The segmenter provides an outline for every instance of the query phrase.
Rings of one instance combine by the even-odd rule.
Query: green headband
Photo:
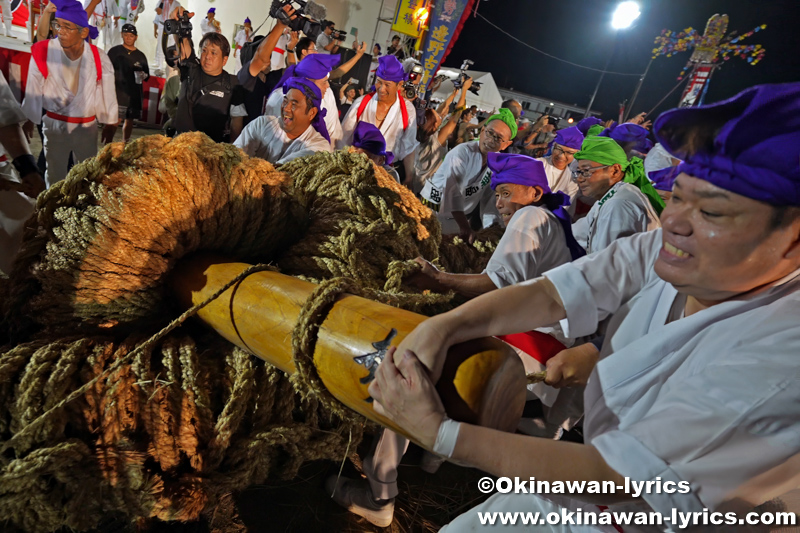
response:
[[[503,122],[510,128],[511,132],[511,139],[517,136],[517,123],[515,118],[512,112],[508,109],[502,108],[499,112],[489,117],[486,123],[486,126],[494,120],[499,120]]]
[[[608,137],[591,136],[585,138],[580,151],[574,155],[576,160],[588,160],[604,165],[619,164],[624,172],[624,181],[635,185],[648,199],[659,216],[665,204],[647,177],[644,168],[643,162],[640,158],[634,157],[629,161],[625,152],[616,141]]]

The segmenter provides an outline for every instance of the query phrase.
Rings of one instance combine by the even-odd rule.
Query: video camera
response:
[[[466,73],[470,66],[474,65],[474,61],[467,59],[465,59],[460,68],[460,73],[457,79],[453,80],[453,84],[456,89],[460,89],[463,85],[463,84],[469,76]],[[473,80],[472,84],[468,90],[477,96],[482,84]]]
[[[346,40],[347,32],[333,28],[331,36],[334,40],[342,41]]]
[[[418,63],[415,63],[408,75],[408,79],[403,84],[404,95],[407,100],[412,100],[416,97],[419,86],[416,82],[421,77],[424,72],[422,65]]]
[[[300,31],[314,41],[322,31],[321,21],[324,20],[327,14],[327,10],[324,6],[317,4],[312,0],[273,0],[269,12],[270,16],[277,19],[288,26],[293,31]],[[283,9],[287,5],[294,7],[295,11],[293,15],[287,15]],[[340,32],[343,36],[347,33]]]
[[[177,35],[181,38],[191,37],[193,27],[190,21],[188,12],[185,12],[180,16],[178,20],[170,19],[165,20],[163,34],[166,35]]]

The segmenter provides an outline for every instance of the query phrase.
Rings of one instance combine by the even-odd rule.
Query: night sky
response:
[[[755,84],[800,81],[800,0],[639,0],[642,14],[631,28],[619,31],[617,49],[608,71],[642,73],[651,59],[654,38],[664,29],[680,31],[690,26],[703,32],[709,17],[716,13],[730,15],[729,31],[736,30],[742,35],[762,23],[769,26],[745,40],[741,44],[761,44],[767,50],[764,59],[754,67],[738,57],[732,58],[714,73],[705,102],[709,103],[727,98]],[[602,69],[612,52],[615,36],[609,22],[618,0],[481,0],[478,12],[509,33],[541,50],[576,63]],[[575,67],[549,58],[531,50],[499,32],[481,19],[470,16],[445,63],[449,67],[458,67],[465,58],[475,60],[474,71],[491,71],[498,86],[586,107],[600,74]],[[650,110],[678,83],[677,78],[692,52],[682,52],[667,58],[661,55],[653,63],[631,114]],[[607,74],[593,106],[607,118],[616,118],[620,102],[631,97],[639,77]],[[655,118],[660,111],[677,106],[682,87],[672,94],[649,118]]]

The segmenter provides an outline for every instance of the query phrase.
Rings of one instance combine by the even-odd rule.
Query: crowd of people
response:
[[[356,149],[413,191],[438,219],[443,231],[471,243],[482,229],[500,225],[505,230],[485,270],[476,274],[449,273],[418,257],[419,269],[405,281],[418,289],[457,293],[465,302],[453,311],[428,319],[386,356],[370,389],[377,408],[430,450],[421,466],[432,473],[445,458],[497,475],[555,481],[671,480],[691,485],[685,493],[548,496],[528,494],[497,494],[478,507],[482,511],[555,511],[600,505],[639,510],[747,510],[797,486],[800,423],[797,354],[800,337],[800,193],[800,83],[757,86],[717,105],[668,111],[651,124],[643,114],[622,125],[592,117],[560,130],[552,117],[524,120],[520,103],[511,99],[481,121],[466,101],[472,81],[468,78],[436,107],[428,90],[409,100],[400,89],[408,79],[409,65],[398,60],[399,39],[382,56],[374,45],[374,83],[369,88],[352,78],[336,92],[329,80],[345,76],[366,51],[366,43],[354,43],[355,56],[343,63],[327,23],[315,41],[277,21],[266,37],[254,39],[247,23],[235,53],[242,66],[235,75],[223,70],[232,51],[211,9],[203,21],[204,34],[196,49],[189,36],[174,37],[176,76],[170,79],[161,98],[169,135],[196,130],[276,165],[320,151]],[[120,123],[126,143],[142,107],[141,83],[150,75],[147,58],[135,47],[138,32],[131,20],[121,25],[122,43],[105,52],[89,42],[95,35],[87,10],[75,0],[55,0],[41,40],[33,45],[25,98],[19,105],[1,79],[0,139],[17,174],[1,182],[4,190],[33,198],[66,177],[69,164],[96,155],[99,124],[102,142],[109,142]],[[529,398],[541,408],[541,419],[516,436],[448,419],[434,389],[449,346],[483,336],[499,336],[517,351],[527,372],[547,371],[545,382],[529,386]],[[407,438],[384,429],[363,464],[366,480],[331,477],[327,486],[336,502],[381,527],[392,523],[398,466],[408,444]],[[41,126],[46,164],[44,176],[26,144],[35,124]],[[472,531],[482,527],[474,509],[457,518],[447,531]],[[176,1],[159,4],[166,19],[178,20],[186,11]],[[576,427],[582,427],[583,445],[558,440]],[[615,531],[617,526],[597,526],[579,531]]]

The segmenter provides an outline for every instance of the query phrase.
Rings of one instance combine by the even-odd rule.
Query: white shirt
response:
[[[800,479],[800,391],[798,384],[798,348],[800,341],[800,270],[771,286],[667,323],[669,317],[678,317],[686,299],[652,269],[663,242],[661,229],[615,241],[606,249],[544,274],[555,285],[567,313],[563,324],[571,336],[594,333],[598,323],[611,315],[599,362],[589,380],[585,394],[586,421],[584,426],[586,441],[597,448],[610,467],[623,476],[638,480],[689,481],[692,489],[688,494],[645,493],[642,498],[655,510],[668,515],[673,507],[685,512],[717,508],[724,502],[738,498],[754,506],[797,486]]]
[[[538,277],[546,271],[571,261],[571,255],[567,246],[563,226],[557,217],[544,207],[528,206],[520,209],[511,217],[503,235],[484,270],[498,289]]]
[[[18,124],[26,120],[25,114],[13,94],[2,72],[0,70],[0,128],[14,124]]]
[[[650,150],[644,159],[644,166],[646,174],[649,176],[650,172],[656,171],[673,166],[673,158],[660,143],[656,143],[654,147]]]
[[[280,36],[276,45],[271,54],[271,70],[274,71],[280,70],[286,68],[286,54],[291,54],[286,49],[291,39],[289,28],[286,28],[285,32]],[[277,52],[278,49],[283,51],[281,52]]]
[[[241,28],[237,33],[234,40],[241,48],[248,42],[252,41],[252,34],[248,35],[245,29]]]
[[[417,126],[415,109],[411,103],[399,95],[389,110],[379,129],[386,142],[386,149],[392,152],[396,161],[401,161],[415,150],[418,144],[416,140]],[[356,99],[350,108],[342,123],[343,137],[336,145],[337,149],[352,145],[353,134],[357,123],[357,111],[365,95]],[[378,101],[377,95],[373,95],[363,111],[360,120],[377,126],[376,116]],[[408,127],[404,130],[401,110],[400,106],[405,104],[408,116]]]
[[[338,117],[338,108],[336,104],[336,98],[332,90],[328,87],[322,99],[322,109],[327,110],[324,119],[331,142],[331,147],[336,146],[337,141],[342,138],[342,127]],[[280,117],[281,113],[281,107],[284,95],[282,89],[282,87],[273,91],[268,98],[264,114],[266,115]]]
[[[588,254],[602,250],[619,238],[629,236],[639,232],[649,231],[661,227],[659,218],[646,196],[634,185],[623,182],[617,182],[606,194],[604,198],[594,204],[587,215],[573,224],[573,233],[576,239],[586,250]]]
[[[330,145],[313,127],[309,126],[304,133],[295,139],[290,139],[280,126],[280,118],[272,116],[261,116],[252,121],[246,126],[233,144],[241,149],[250,156],[264,159],[274,164],[282,164],[295,158],[310,155],[319,151],[331,151]]]
[[[62,59],[65,55],[57,38],[48,41],[47,61],[49,74],[46,81],[32,57],[30,60],[25,95],[22,106],[27,118],[36,124],[40,124],[42,120],[42,109],[75,118],[96,116],[98,122],[105,124],[116,124],[118,119],[118,107],[115,88],[115,74],[112,64],[104,51],[99,50],[102,73],[101,80],[98,84],[94,55],[89,44],[84,42],[84,49],[80,63],[78,91],[73,93],[62,74]],[[69,124],[70,127],[86,126],[84,124]]]
[[[544,164],[544,168],[547,176],[549,186],[552,192],[562,192],[569,196],[570,200],[570,205],[566,211],[572,216],[575,211],[577,198],[580,196],[580,189],[577,183],[573,178],[572,174],[571,165],[567,165],[563,171],[558,169],[551,163],[550,158],[543,158],[535,158]]]
[[[478,141],[462,143],[448,152],[441,166],[424,185],[420,195],[431,203],[440,206],[437,214],[444,233],[457,233],[459,229],[452,216],[452,211],[461,211],[468,214],[479,208],[484,227],[488,227],[499,219],[495,204],[494,193],[490,186],[491,174],[480,151]]]
[[[201,24],[201,28],[203,35],[214,32],[215,33],[221,33],[221,29],[219,29],[214,25],[210,21],[207,17],[202,19]]]

